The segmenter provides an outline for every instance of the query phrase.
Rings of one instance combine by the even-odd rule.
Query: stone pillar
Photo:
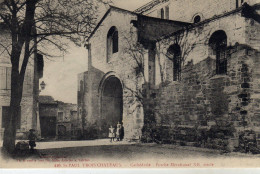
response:
[[[144,59],[144,74],[146,82],[150,81],[149,80],[149,56],[148,58],[149,54],[148,56],[148,50],[145,50]]]
[[[37,39],[38,38],[34,37],[35,50],[34,51],[34,68],[33,85],[33,104],[32,121],[32,129],[35,129],[38,138],[41,138],[40,119],[39,112],[39,92],[40,94],[39,85],[39,77],[40,79],[38,72],[38,61],[37,44]],[[33,29],[34,33],[36,33],[36,29],[35,28]]]
[[[87,84],[88,88],[88,92],[87,97],[86,99],[88,104],[86,108],[87,113],[86,117],[90,118],[91,116],[92,118],[92,106],[93,108],[92,103],[92,85],[93,79],[92,81],[93,76],[92,67],[92,63],[91,48],[91,44],[89,43],[88,42],[85,46],[88,51],[88,82]],[[88,120],[87,118],[86,120]],[[84,107],[85,109],[85,106]]]
[[[37,103],[36,119],[36,129],[38,136],[37,134],[38,138],[41,138],[41,131],[40,122],[39,107],[39,100]]]

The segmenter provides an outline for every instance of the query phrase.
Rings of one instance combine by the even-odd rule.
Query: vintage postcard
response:
[[[96,0],[1,0],[0,7],[0,138],[1,153],[0,168],[9,168],[98,169],[102,168],[117,169],[156,169],[247,168],[260,168],[260,0]]]

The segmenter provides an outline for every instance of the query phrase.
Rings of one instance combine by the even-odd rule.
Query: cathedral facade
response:
[[[111,6],[85,43],[88,50],[88,71],[79,75],[78,88],[78,113],[81,114],[83,127],[88,135],[95,135],[95,138],[103,138],[108,136],[108,127],[115,126],[118,122],[124,124],[124,139],[134,139],[146,141],[157,140],[161,142],[181,142],[187,144],[197,143],[202,141],[209,146],[221,139],[227,140],[229,146],[237,146],[240,135],[246,132],[258,139],[260,131],[260,74],[259,70],[260,64],[260,25],[259,21],[260,5],[256,0],[241,1],[237,0],[222,0],[218,1],[212,0],[206,2],[202,0],[154,0],[132,12]]]

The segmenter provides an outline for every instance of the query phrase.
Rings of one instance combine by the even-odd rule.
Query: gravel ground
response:
[[[193,147],[162,144],[147,144],[123,142],[115,142],[111,143],[106,140],[99,140],[95,143],[94,141],[76,142],[58,142],[38,143],[37,148],[39,145],[42,149],[37,149],[37,153],[27,155],[21,154],[14,156],[14,159],[32,159],[36,161],[42,161],[52,162],[50,167],[86,167],[90,168],[103,167],[132,167],[136,168],[163,167],[163,168],[168,167],[174,168],[179,167],[190,167],[194,168],[203,167],[209,167],[213,168],[218,167],[260,167],[260,155],[236,153],[223,153],[217,150]],[[69,147],[74,145],[77,147]],[[109,166],[114,165],[116,166]]]
[[[89,159],[89,161],[100,161],[121,162],[133,165],[132,167],[148,167],[145,165],[149,165],[155,167],[186,167],[184,166],[177,166],[180,165],[185,165],[187,162],[188,167],[207,167],[228,166],[232,166],[236,160],[239,163],[235,166],[248,166],[246,165],[260,166],[260,156],[258,155],[235,153],[222,153],[221,151],[209,149],[200,148],[184,146],[167,145],[151,144],[123,144],[118,146],[110,145],[91,146],[85,147],[75,147],[55,149],[45,149],[39,150],[42,158],[50,156],[62,158],[73,159]],[[248,161],[252,160],[252,162]]]

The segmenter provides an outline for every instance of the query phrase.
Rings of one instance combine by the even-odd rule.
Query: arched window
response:
[[[164,19],[164,10],[165,9],[161,8],[161,19]]]
[[[199,23],[201,21],[201,17],[198,15],[197,14],[194,18],[194,22],[193,20],[194,23]]]
[[[113,53],[119,52],[118,51],[118,32],[117,28],[113,26],[113,28],[112,26],[108,32],[107,37],[107,61],[109,61],[109,59]]]
[[[167,57],[172,60],[173,64],[173,81],[180,81],[181,77],[181,50],[179,45],[177,44],[173,44],[175,45],[172,45],[168,48],[167,53]]]
[[[169,8],[168,4],[165,8],[165,18],[168,19],[169,19]]]
[[[226,74],[227,72],[227,57],[226,53],[227,45],[227,37],[225,32],[221,30],[214,32],[210,38],[209,43],[210,48],[212,51],[212,53],[215,57],[216,55],[216,74]]]

